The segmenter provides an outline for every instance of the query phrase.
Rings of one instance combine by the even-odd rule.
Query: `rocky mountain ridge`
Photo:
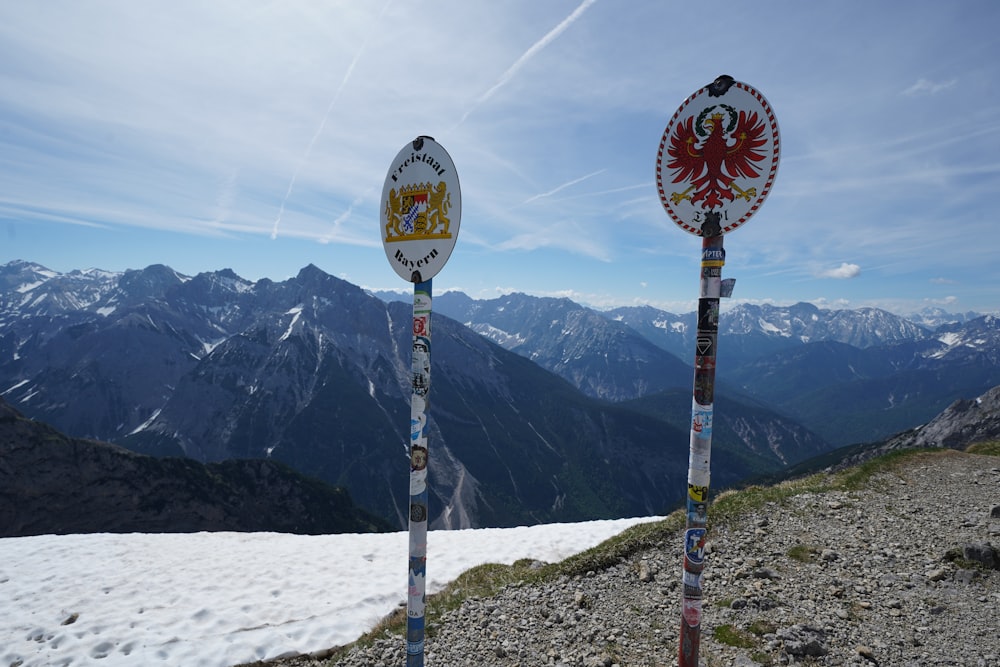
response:
[[[7,264],[0,273],[0,387],[0,395],[26,414],[76,436],[115,442],[140,453],[212,461],[250,458],[275,460],[349,490],[355,502],[405,528],[412,308],[406,303],[386,303],[310,265],[285,282],[245,281],[228,270],[185,277],[162,265],[118,275],[94,272],[59,275],[29,264]],[[508,351],[436,311],[432,321],[434,358],[429,418],[432,527],[451,528],[658,514],[679,501],[684,492],[690,422],[690,393],[671,398],[671,417],[592,399],[526,357]],[[716,425],[722,457],[714,475],[719,486],[734,483],[749,470],[774,469],[823,451],[827,444],[773,412],[736,424],[721,420]],[[767,429],[768,447],[759,449],[753,432],[760,425]]]
[[[803,469],[827,467],[832,470],[842,469],[894,451],[925,448],[940,448],[963,450],[974,444],[1000,440],[1000,385],[974,398],[957,400],[933,419],[919,427],[899,433],[881,442],[868,443],[833,451],[821,457],[816,461],[806,461],[801,464]]]
[[[931,447],[944,447],[954,449],[963,449],[971,443],[994,440],[1000,440],[1000,387],[995,387],[982,395],[970,400],[958,400],[930,422],[909,433],[893,439],[908,448]]]

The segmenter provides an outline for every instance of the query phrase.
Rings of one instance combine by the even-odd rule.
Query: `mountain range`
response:
[[[94,270],[57,273],[31,262],[0,264],[0,395],[20,411],[75,437],[102,440],[157,457],[187,457],[204,463],[240,459],[271,459],[348,490],[357,504],[403,528],[406,515],[412,307],[407,303],[371,293],[309,265],[284,282],[244,280],[228,269],[187,277],[161,265],[118,273]],[[515,294],[486,302],[449,292],[434,298],[429,426],[432,528],[476,527],[656,514],[676,506],[684,495],[691,413],[693,314],[677,316],[645,307],[598,312],[570,301]],[[828,311],[802,303],[789,308],[739,305],[721,317],[712,488],[733,484],[751,474],[772,472],[845,444],[880,438],[926,421],[953,401],[1000,384],[998,321],[993,316],[960,316],[934,329],[878,310]]]
[[[806,427],[834,446],[877,440],[927,421],[957,399],[980,394],[1000,382],[1000,318],[994,315],[961,314],[948,317],[940,310],[925,311],[917,320],[942,322],[933,328],[879,309],[825,310],[805,302],[786,307],[740,304],[720,314],[716,377],[718,392],[748,402],[760,402]],[[688,364],[678,367],[676,361],[693,359],[697,332],[695,313],[677,315],[647,306],[621,308],[599,313],[564,299],[540,298],[517,294],[477,302],[461,294],[446,294],[438,299],[438,309],[506,348],[518,352],[567,379],[588,395],[619,401],[642,397],[670,387],[690,386],[693,371]]]

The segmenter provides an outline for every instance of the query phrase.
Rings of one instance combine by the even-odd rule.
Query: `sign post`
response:
[[[685,100],[670,121],[662,137],[656,160],[657,189],[666,212],[683,230],[702,237],[701,262],[686,503],[686,527],[684,535],[681,614],[678,667],[698,667],[703,593],[700,578],[704,569],[712,435],[714,416],[714,391],[720,297],[730,296],[734,281],[721,279],[725,258],[723,235],[743,225],[758,209],[772,187],[778,166],[780,142],[776,119],[766,99],[751,87],[724,74]]]
[[[410,455],[408,526],[409,540],[407,610],[406,667],[424,667],[425,604],[428,509],[428,464],[427,409],[430,389],[432,280],[449,258],[458,234],[461,215],[461,197],[457,173],[449,154],[430,137],[420,136],[402,148],[392,162],[383,187],[380,221],[383,245],[389,263],[400,277],[414,284],[412,325]]]

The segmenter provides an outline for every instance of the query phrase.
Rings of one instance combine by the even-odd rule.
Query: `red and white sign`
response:
[[[715,236],[730,232],[742,225],[755,213],[770,191],[777,173],[780,145],[777,121],[766,98],[748,85],[723,76],[688,97],[676,112],[664,132],[657,155],[656,180],[661,201],[668,214],[682,229],[699,236]]]

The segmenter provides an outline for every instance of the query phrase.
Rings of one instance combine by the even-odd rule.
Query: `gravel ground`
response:
[[[1000,458],[945,452],[909,457],[873,478],[865,490],[798,495],[745,515],[731,527],[710,527],[705,575],[700,657],[704,667],[771,665],[917,666],[946,665],[1000,667],[1000,574],[996,545],[1000,544]],[[427,667],[564,665],[585,667],[674,666],[677,662],[682,538],[680,534],[605,570],[534,585],[509,586],[493,597],[467,599],[460,608],[444,615],[428,638],[425,655]],[[400,667],[406,663],[402,638],[394,635],[329,659],[303,656],[265,663],[270,667]]]

